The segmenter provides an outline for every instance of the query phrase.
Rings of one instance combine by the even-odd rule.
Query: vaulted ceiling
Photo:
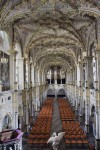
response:
[[[19,43],[22,49],[23,56],[27,56],[25,55],[28,54],[32,57],[34,65],[36,65],[42,69],[47,70],[51,66],[55,65],[60,66],[66,70],[67,70],[76,66],[78,60],[78,56],[81,55],[83,51],[88,51],[89,47],[92,42],[97,42],[97,24],[100,17],[100,4],[99,0],[12,0],[2,0],[0,3],[0,26],[1,30],[4,30],[8,33],[10,42],[14,41]]]

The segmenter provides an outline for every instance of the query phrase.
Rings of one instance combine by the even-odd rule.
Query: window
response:
[[[1,51],[0,52],[0,80],[2,84],[2,91],[5,91],[10,89],[9,75],[9,55],[8,55],[5,53]]]

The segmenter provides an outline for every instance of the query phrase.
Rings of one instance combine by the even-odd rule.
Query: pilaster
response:
[[[96,60],[97,70],[96,75],[97,73],[98,85],[98,90],[100,90],[100,50],[96,50]]]
[[[27,58],[24,58],[24,89],[27,89],[27,85],[26,74],[26,70]]]
[[[96,128],[94,132],[95,132],[95,148],[98,149],[100,148],[100,91],[96,91],[96,127],[95,127]],[[95,131],[96,131],[96,132]]]
[[[80,66],[80,75],[79,88],[79,118],[80,122],[82,122],[83,110],[83,87],[82,89],[83,81],[83,63],[81,63]]]
[[[0,92],[2,92],[2,81],[0,81]]]
[[[90,110],[90,90],[88,89],[86,89],[86,95],[85,99],[86,97],[85,102],[85,129],[86,133],[89,133],[89,124]]]
[[[10,50],[12,51],[9,51],[10,55],[10,85],[11,89],[17,91],[18,89],[18,83],[16,75],[16,68],[17,70],[16,65],[16,56],[18,53],[18,52],[14,50]],[[14,45],[13,46],[14,48]]]
[[[13,98],[12,96],[13,100],[13,105],[12,103],[13,107],[12,105],[13,109],[13,114],[14,118],[13,121],[14,125],[13,123],[14,127],[14,129],[17,129],[18,127],[18,99],[17,101],[18,97],[18,92],[15,92],[12,94]]]
[[[23,106],[24,112],[24,116],[23,114],[24,119],[25,131],[28,132],[28,127],[29,119],[28,112],[28,108],[27,95],[27,91],[28,90],[24,89],[22,95]]]

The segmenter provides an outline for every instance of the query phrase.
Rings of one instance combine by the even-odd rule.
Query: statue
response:
[[[47,144],[50,143],[52,143],[53,150],[58,150],[58,147],[60,142],[63,138],[63,137],[65,134],[65,132],[62,132],[58,133],[58,137],[55,131],[52,136],[48,139]]]

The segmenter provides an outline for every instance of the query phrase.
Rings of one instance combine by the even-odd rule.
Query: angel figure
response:
[[[58,147],[60,142],[63,138],[63,137],[65,134],[65,132],[62,132],[58,133],[58,137],[55,131],[52,136],[48,139],[47,144],[50,143],[52,143],[53,150],[58,150]]]

